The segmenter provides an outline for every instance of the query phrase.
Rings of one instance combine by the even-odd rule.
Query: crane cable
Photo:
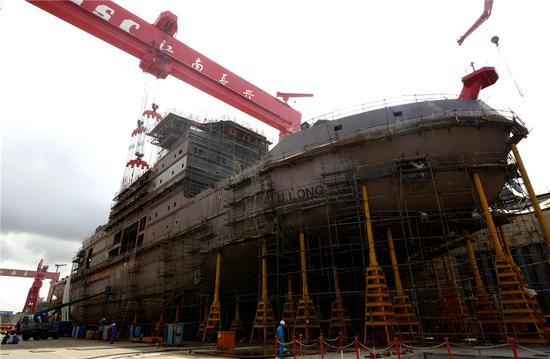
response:
[[[494,36],[491,38],[491,42],[496,45],[495,46],[513,82],[519,94],[522,98],[524,97],[524,93],[515,79],[505,58],[503,54],[500,49],[499,42],[499,38],[498,36]]]

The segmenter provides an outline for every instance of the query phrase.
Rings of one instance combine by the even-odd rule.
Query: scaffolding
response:
[[[332,328],[335,318],[344,317],[342,310],[333,311],[348,301],[351,307],[349,320],[355,332],[364,331],[364,342],[391,342],[394,336],[407,337],[411,340],[421,341],[431,337],[444,336],[467,341],[498,342],[511,335],[524,343],[547,343],[550,339],[543,311],[545,303],[534,296],[529,297],[531,283],[527,282],[523,273],[530,266],[518,267],[511,255],[501,256],[493,237],[496,232],[491,227],[489,218],[496,216],[498,221],[505,222],[514,214],[491,213],[479,195],[481,187],[475,187],[479,171],[483,172],[483,164],[472,167],[460,159],[423,158],[423,168],[410,168],[402,159],[391,166],[399,212],[378,210],[370,215],[367,204],[366,187],[368,176],[357,176],[357,167],[346,173],[326,174],[323,195],[295,204],[278,206],[276,216],[292,213],[299,218],[300,212],[324,207],[326,224],[300,222],[307,234],[306,261],[311,269],[305,272],[314,290],[308,289],[307,296],[319,303],[317,312],[331,313],[330,317],[318,319],[321,331],[336,335]],[[272,254],[286,261],[269,279],[278,285],[281,278],[299,278],[305,274],[297,269],[303,251],[294,246],[289,238],[300,236],[303,229],[277,226],[277,235],[270,248]],[[458,171],[471,182],[466,186],[440,190],[436,176],[439,171]],[[438,208],[429,211],[407,210],[407,197],[432,195]],[[444,198],[447,193],[470,197],[475,208],[446,208]],[[415,182],[432,183],[430,191],[411,193],[405,190],[407,182]],[[335,268],[330,264],[338,264],[344,284],[342,291],[339,284],[326,281],[329,271]],[[517,244],[509,245],[503,228],[497,237],[504,253],[517,251]],[[502,165],[507,181],[517,178],[515,162],[511,161]],[[548,266],[543,257],[544,243],[538,239],[537,265]],[[283,296],[271,295],[272,303],[284,303]],[[542,281],[546,287],[550,279],[546,275]],[[362,310],[358,298],[366,298]],[[308,308],[315,310],[312,299]],[[392,229],[397,233],[394,244]],[[304,313],[297,310],[297,319]],[[525,235],[525,229],[516,233]],[[400,270],[406,273],[402,280]],[[361,268],[366,268],[361,276]]]

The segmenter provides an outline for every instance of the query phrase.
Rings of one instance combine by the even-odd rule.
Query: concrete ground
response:
[[[62,358],[73,359],[92,359],[99,358],[103,359],[116,358],[118,359],[151,356],[160,356],[164,359],[170,358],[170,354],[178,354],[177,358],[197,358],[199,355],[187,355],[190,349],[163,347],[138,343],[133,343],[125,341],[117,342],[112,345],[104,341],[69,338],[60,338],[56,340],[51,339],[34,341],[35,340],[21,341],[15,345],[2,345],[0,348],[0,359]],[[216,357],[201,355],[201,358],[207,359]]]
[[[273,358],[272,348],[266,348],[265,351],[256,349],[240,349],[234,352],[217,352],[214,347],[197,346],[181,347],[166,347],[122,341],[111,345],[107,342],[101,341],[70,338],[61,338],[57,340],[21,341],[16,345],[1,345],[0,350],[0,359],[68,358],[73,359],[113,359],[148,358],[157,357],[163,359],[201,358],[206,359],[219,358],[223,356],[236,358],[245,357],[252,358],[247,354],[253,354],[257,358]],[[493,359],[514,358],[510,346],[498,347],[500,348],[482,349],[456,347],[452,349],[454,358],[480,358]],[[402,355],[402,359],[440,359],[449,358],[445,348],[440,348],[425,350],[419,348],[414,350],[413,354]],[[550,359],[550,347],[538,347],[518,348],[519,358],[526,358]],[[324,358],[329,359],[356,359],[356,352],[343,353],[325,353]],[[321,359],[321,354],[303,355],[308,359]],[[362,349],[360,359],[369,358],[368,352]],[[284,358],[292,358],[291,354]]]

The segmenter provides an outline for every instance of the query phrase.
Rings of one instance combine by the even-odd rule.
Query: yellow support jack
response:
[[[234,331],[238,337],[242,337],[244,333],[244,324],[240,317],[240,308],[239,297],[236,297],[235,308],[235,314],[234,318],[230,324],[230,331]]]
[[[437,266],[436,260],[435,258],[431,260],[431,268],[434,279],[434,283],[436,288],[437,296],[435,303],[435,311],[439,318],[441,323],[446,325],[446,319],[443,315],[446,311],[446,305],[445,300],[439,279],[438,271]]]
[[[288,276],[288,285],[287,300],[284,306],[282,317],[286,324],[285,326],[290,334],[290,329],[294,330],[295,320],[295,315],[296,313],[294,303],[291,278],[292,277]]]
[[[401,335],[405,335],[413,339],[419,331],[419,321],[409,297],[405,294],[400,277],[395,249],[391,229],[389,226],[386,230],[386,235],[390,252],[390,257],[392,264],[396,289],[396,294],[393,299],[393,305],[395,324]],[[407,332],[401,332],[402,327],[409,331]]]
[[[267,253],[265,243],[262,243],[262,255],[261,259],[262,267],[262,286],[261,297],[258,303],[255,319],[251,335],[250,344],[253,340],[255,330],[260,330],[263,335],[263,344],[266,345],[273,335],[274,331],[274,317],[272,307],[268,300],[267,289]]]
[[[386,344],[390,345],[393,341],[391,330],[394,323],[394,313],[390,295],[381,266],[378,264],[375,250],[370,213],[368,202],[368,195],[366,183],[361,186],[366,228],[369,250],[369,265],[366,270],[366,287],[365,310],[365,322],[364,341],[367,342],[369,329],[372,333],[373,342],[376,342],[380,331],[385,337]]]
[[[293,335],[302,334],[305,341],[308,342],[311,336],[313,330],[320,331],[320,325],[312,299],[309,297],[309,293],[307,283],[306,261],[305,250],[305,241],[304,234],[300,232],[300,245],[301,265],[302,287],[302,296],[299,301],[296,313],[294,330],[293,331]]]
[[[474,278],[476,289],[475,293],[476,307],[476,321],[480,324],[482,335],[490,339],[499,339],[502,335],[502,321],[497,312],[494,301],[490,297],[481,278],[481,275],[477,263],[474,250],[471,241],[471,234],[464,229],[463,234],[468,255],[470,265]]]
[[[330,323],[329,330],[329,338],[333,338],[340,334],[347,338],[348,328],[352,329],[352,318],[348,315],[348,311],[344,304],[341,294],[340,286],[337,271],[336,266],[332,266],[333,272],[335,288],[335,299],[332,304]]]
[[[547,247],[547,256],[550,264],[550,230],[545,220],[542,212],[537,198],[532,186],[530,180],[523,162],[518,150],[515,144],[512,144],[511,148],[522,176],[524,183],[530,197],[531,202],[540,226],[543,235],[546,241]]]
[[[218,252],[216,258],[216,270],[215,285],[214,296],[213,300],[204,329],[202,338],[202,342],[205,342],[206,338],[214,336],[217,332],[221,330],[221,315],[219,299],[219,290],[221,271],[221,254],[222,253]]]
[[[204,310],[204,314],[203,319],[200,324],[198,330],[196,337],[197,338],[202,338],[204,331],[204,330],[208,316],[209,310],[208,300],[205,304]]]
[[[458,334],[467,333],[466,319],[464,311],[464,304],[458,292],[455,280],[450,270],[449,256],[443,256],[442,260],[445,276],[445,296],[446,310],[449,318],[448,319],[449,327],[451,331]]]
[[[496,270],[501,308],[505,332],[506,335],[516,337],[519,343],[546,344],[550,344],[550,328],[547,323],[538,304],[535,291],[527,287],[525,278],[511,256],[507,255],[500,242],[485,195],[481,181],[478,173],[474,172],[472,175],[475,187],[483,210],[483,214],[491,236],[496,253]]]

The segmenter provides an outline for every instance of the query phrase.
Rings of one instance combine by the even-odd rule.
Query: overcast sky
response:
[[[170,10],[179,16],[178,39],[266,91],[312,92],[316,97],[297,100],[293,105],[307,119],[344,107],[401,95],[435,93],[460,93],[461,77],[471,71],[470,61],[477,67],[496,66],[501,78],[496,85],[482,92],[481,98],[497,109],[513,109],[526,123],[532,134],[519,145],[537,193],[550,190],[547,143],[550,126],[547,111],[550,55],[548,45],[550,1],[495,1],[492,16],[459,47],[455,42],[482,13],[483,0],[423,1],[210,1],[152,1],[124,0],[117,3],[152,24],[161,11]],[[276,138],[276,132],[236,110],[174,78],[156,81],[141,72],[136,59],[24,1],[4,0],[0,13],[0,50],[1,192],[1,239],[0,267],[33,269],[42,257],[47,264],[70,263],[81,242],[107,219],[112,199],[118,190],[123,175],[130,135],[143,108],[144,98],[158,102],[161,112],[171,108],[209,116],[233,115]],[[32,280],[0,277],[0,310],[21,310]],[[499,35],[502,57],[490,41],[492,35]],[[514,84],[515,79],[525,96],[521,98]],[[507,62],[513,77],[509,73],[503,60]]]

